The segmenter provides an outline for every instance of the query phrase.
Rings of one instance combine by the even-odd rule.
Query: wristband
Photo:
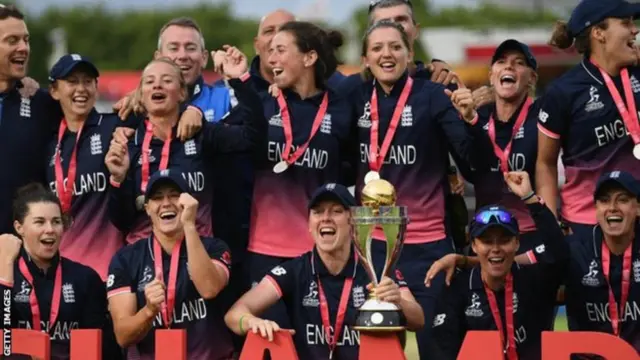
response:
[[[246,313],[242,315],[239,320],[239,328],[241,333],[244,334],[245,332],[245,330],[243,328],[243,318],[248,315],[250,314]]]
[[[522,202],[523,201],[525,201],[529,200],[535,196],[535,192],[533,191],[532,190],[529,194],[523,197],[521,197]]]

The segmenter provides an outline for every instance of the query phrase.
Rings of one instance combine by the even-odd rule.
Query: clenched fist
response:
[[[178,201],[179,205],[182,210],[180,219],[183,226],[195,225],[198,206],[198,201],[194,197],[187,193],[182,193]]]

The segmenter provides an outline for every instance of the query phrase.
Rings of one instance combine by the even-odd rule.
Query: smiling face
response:
[[[508,101],[517,100],[526,94],[535,84],[537,80],[537,76],[534,70],[528,66],[524,54],[515,50],[506,50],[497,60],[492,66],[489,76],[491,84],[495,89],[496,95],[500,98]]]
[[[508,273],[514,260],[515,254],[519,247],[519,241],[517,237],[498,226],[493,226],[484,231],[480,236],[472,241],[472,249],[477,254],[480,261],[482,271],[488,276],[495,279],[503,279]]]
[[[274,82],[280,88],[288,88],[293,87],[307,72],[313,74],[314,69],[314,65],[317,60],[317,53],[312,50],[307,53],[302,53],[299,49],[296,43],[296,37],[290,31],[280,31],[273,38],[269,52],[268,61],[274,75]]]
[[[636,64],[638,60],[638,56],[635,44],[636,36],[639,31],[633,19],[634,18],[608,18],[606,29],[594,27],[591,33],[592,44],[603,48],[605,55],[617,64],[621,66],[628,66]]]
[[[96,102],[97,86],[97,79],[85,68],[79,66],[63,79],[56,80],[52,85],[50,89],[51,96],[56,100],[58,100],[66,116],[72,115],[82,117],[86,117],[92,110]]]
[[[180,190],[173,184],[162,183],[155,185],[150,197],[145,204],[145,210],[151,221],[154,230],[167,235],[171,235],[182,230],[183,227],[180,218],[182,212],[182,208],[179,203],[179,199],[181,194]]]
[[[310,210],[309,217],[309,230],[315,242],[317,249],[327,253],[331,253],[337,250],[343,250],[350,245],[351,230],[350,219],[350,212],[341,204],[334,200],[322,200]]]
[[[29,34],[27,27],[24,21],[13,17],[9,17],[0,21],[0,77],[6,80],[19,80],[26,76],[28,62],[30,53]]]
[[[376,80],[384,84],[392,85],[398,80],[407,69],[410,58],[410,52],[407,44],[400,31],[392,27],[380,27],[370,32],[366,40],[366,52],[363,60],[365,64],[370,70]]]
[[[42,263],[46,263],[50,261],[58,251],[61,239],[64,229],[60,206],[52,202],[39,201],[28,204],[28,210],[22,222],[15,221],[14,225],[17,233],[21,236],[26,250],[29,255],[36,260]]]
[[[180,105],[186,98],[186,84],[180,73],[180,69],[173,63],[169,61],[155,60],[150,63],[145,69],[142,75],[141,84],[139,88],[140,96],[142,103],[148,114],[158,116],[166,115],[178,111]]]
[[[639,207],[637,198],[632,194],[619,186],[612,184],[603,188],[596,197],[596,217],[599,224],[605,234],[611,237],[619,237],[627,235],[634,231],[637,219]]]
[[[205,68],[208,58],[207,50],[203,48],[203,43],[202,36],[198,30],[192,27],[173,25],[165,29],[160,38],[160,48],[156,53],[156,58],[161,57],[168,57],[178,65],[187,84],[194,84],[198,78],[202,73],[203,68]]]

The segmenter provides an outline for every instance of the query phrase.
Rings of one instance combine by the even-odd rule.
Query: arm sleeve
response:
[[[130,168],[124,181],[118,186],[109,183],[108,188],[107,207],[110,220],[121,232],[127,234],[132,226],[137,214],[135,202],[135,182],[132,168],[135,161],[137,161],[137,150],[129,146],[130,160]]]
[[[293,259],[275,267],[265,276],[275,286],[280,298],[290,298],[295,291],[296,275],[295,259]]]
[[[568,110],[571,105],[571,103],[565,94],[555,86],[551,85],[548,89],[546,93],[537,101],[539,109],[538,112],[538,128],[540,132],[553,139],[559,139],[564,136],[570,121],[570,114]]]
[[[97,273],[93,270],[89,269],[88,273],[87,290],[87,303],[82,305],[83,307],[83,316],[81,321],[80,328],[89,329],[104,329],[106,325],[107,307],[107,297],[104,285]]]
[[[206,151],[212,154],[246,151],[252,149],[261,148],[262,143],[266,140],[267,122],[265,118],[261,97],[252,88],[249,81],[243,81],[239,79],[232,79],[228,82],[233,89],[238,101],[238,106],[234,107],[220,122],[212,123],[205,123],[202,132],[202,141]]]
[[[450,360],[455,360],[461,347],[467,331],[466,324],[464,317],[464,293],[460,291],[461,281],[454,278],[453,284],[447,287],[445,286],[437,300],[435,310],[435,315],[432,325],[432,336],[429,348],[435,359]]]
[[[225,269],[227,274],[228,279],[230,275],[232,261],[231,260],[231,253],[229,248],[225,242],[221,240],[217,239],[213,239],[213,241],[207,242],[205,244],[205,248],[210,257],[213,262],[220,265]]]
[[[568,260],[569,252],[569,246],[559,225],[553,213],[543,203],[539,202],[540,203],[528,204],[527,207],[533,219],[537,229],[538,235],[543,243],[533,250],[535,261],[546,264],[552,265],[564,262]]]
[[[111,259],[106,286],[107,298],[123,293],[130,293],[134,292],[133,285],[133,280],[131,277],[125,258],[121,252],[119,252]]]

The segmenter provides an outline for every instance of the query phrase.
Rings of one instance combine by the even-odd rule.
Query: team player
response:
[[[106,317],[106,294],[103,283],[97,273],[92,269],[60,255],[59,248],[64,230],[63,217],[60,202],[55,195],[40,184],[32,183],[20,189],[13,205],[15,231],[18,235],[5,234],[0,236],[0,290],[11,289],[11,314],[4,314],[10,316],[12,328],[31,329],[47,333],[51,340],[51,358],[56,360],[69,359],[71,331],[75,329],[104,329]],[[29,358],[25,356],[8,356],[8,359]]]
[[[467,331],[480,330],[498,330],[501,337],[501,345],[507,360],[527,360],[540,359],[541,334],[548,326],[546,319],[541,320],[540,313],[547,311],[548,304],[555,302],[555,294],[561,281],[561,270],[566,261],[568,248],[563,239],[563,234],[552,213],[536,195],[525,202],[543,236],[544,256],[539,256],[539,262],[535,265],[521,267],[513,261],[520,244],[518,222],[515,216],[503,206],[491,205],[481,208],[476,214],[470,225],[471,246],[478,257],[478,265],[457,274],[450,286],[443,291],[439,299],[433,323],[433,335],[431,342],[433,359],[452,360],[456,359]],[[523,199],[533,193],[528,174],[524,172],[511,172],[505,175],[505,180],[512,192]]]
[[[129,350],[129,358],[154,359],[154,330],[160,328],[185,329],[187,334],[187,358],[192,359],[208,359],[215,360],[230,359],[233,351],[230,334],[223,321],[223,316],[215,299],[226,285],[229,277],[231,256],[227,246],[222,240],[208,237],[200,237],[196,225],[198,202],[190,193],[190,188],[183,176],[184,170],[177,168],[156,171],[150,178],[144,197],[144,208],[152,224],[152,233],[148,238],[121,249],[114,257],[110,265],[107,283],[109,310],[113,318],[116,338],[120,346]]]
[[[478,120],[470,125],[474,141],[473,146],[474,152],[482,153],[474,165],[471,180],[475,186],[476,207],[480,208],[490,204],[502,204],[518,219],[520,233],[520,242],[519,253],[523,253],[533,248],[541,242],[535,231],[536,227],[524,202],[510,190],[504,182],[503,174],[512,171],[525,171],[534,177],[537,152],[537,113],[532,96],[537,79],[537,62],[527,45],[510,38],[500,44],[493,55],[489,78],[496,95],[496,102],[477,108]],[[472,100],[473,96],[470,89],[462,88],[453,92],[452,99],[455,105]]]
[[[561,204],[559,214],[560,218],[567,221],[573,231],[589,233],[596,222],[595,212],[590,197],[584,195],[593,193],[595,182],[602,173],[614,170],[625,170],[636,176],[640,176],[640,145],[640,127],[637,114],[636,103],[640,93],[639,73],[637,65],[638,53],[634,43],[638,30],[633,20],[640,15],[640,5],[628,3],[622,0],[603,1],[595,0],[582,0],[573,11],[568,23],[558,22],[550,43],[559,48],[566,49],[573,45],[584,57],[582,61],[562,76],[551,83],[540,101],[538,155],[536,170],[536,183],[539,193],[555,213],[557,207],[558,187],[557,166],[559,153],[562,149],[562,159],[565,169],[565,183],[560,192]]]
[[[149,220],[143,213],[143,196],[150,174],[170,167],[179,167],[186,171],[183,175],[201,203],[198,209],[198,231],[204,235],[212,234],[211,220],[212,180],[216,169],[211,167],[209,161],[215,154],[249,150],[257,146],[266,126],[260,101],[257,95],[244,81],[248,78],[246,58],[235,49],[231,49],[225,71],[234,79],[230,81],[241,101],[241,105],[234,109],[228,116],[238,118],[243,125],[229,126],[219,123],[205,123],[201,132],[194,138],[182,143],[174,135],[180,105],[185,101],[186,85],[179,68],[171,60],[164,58],[155,59],[144,70],[137,93],[146,111],[147,119],[137,129],[133,139],[129,141],[126,137],[114,137],[105,161],[111,173],[110,182],[109,211],[113,222],[122,230],[128,232],[127,241],[132,242],[149,236]]]
[[[299,359],[358,359],[359,333],[351,327],[355,324],[358,307],[362,306],[370,288],[378,299],[398,305],[406,318],[408,330],[420,329],[424,324],[422,309],[408,290],[399,271],[395,272],[397,278],[384,277],[375,289],[370,287],[370,280],[364,268],[359,262],[351,240],[350,208],[357,204],[347,188],[339,184],[326,184],[316,189],[308,204],[308,232],[313,236],[315,245],[311,251],[273,268],[258,285],[243,296],[225,316],[226,325],[235,332],[243,335],[250,331],[272,340],[274,332],[281,329],[280,323],[260,318],[264,311],[281,299],[285,304],[293,325],[295,344]],[[337,335],[331,337],[328,332]]]
[[[409,287],[423,308],[427,323],[433,315],[433,307],[438,287],[424,289],[421,273],[425,273],[431,262],[453,251],[453,244],[445,232],[445,181],[447,181],[448,149],[452,148],[462,160],[468,158],[470,141],[466,128],[445,92],[445,87],[420,77],[415,78],[409,75],[407,64],[410,57],[410,43],[402,27],[396,23],[385,21],[374,23],[365,36],[362,51],[369,80],[365,82],[351,94],[350,101],[356,112],[354,122],[357,127],[357,158],[354,162],[357,170],[356,193],[360,192],[366,182],[380,177],[392,183],[397,190],[398,203],[407,206],[411,221],[407,229],[404,249],[398,262],[398,268],[405,274]],[[386,246],[385,241],[373,241],[374,261],[383,262]],[[420,344],[424,344],[431,328],[427,327],[417,334]],[[385,240],[382,230],[378,229],[372,234],[376,240]],[[476,115],[472,107],[463,117],[470,122]],[[421,345],[421,355],[430,358]]]

